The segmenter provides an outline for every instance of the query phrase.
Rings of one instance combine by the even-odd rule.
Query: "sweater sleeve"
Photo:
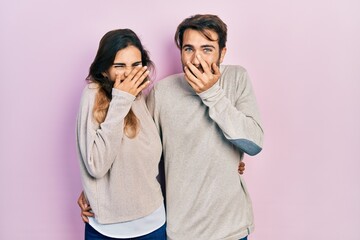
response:
[[[146,100],[146,104],[149,111],[154,121],[160,135],[161,137],[160,120],[160,116],[158,106],[156,105],[155,92],[155,85],[151,90],[147,96]]]
[[[77,141],[79,153],[88,173],[95,178],[101,178],[107,173],[115,159],[119,148],[121,147],[121,141],[124,133],[123,129],[124,119],[127,114],[128,113],[135,98],[134,96],[125,92],[115,89],[112,90],[112,97],[105,120],[99,126],[93,118],[93,109],[95,97],[97,90],[91,89],[86,89],[83,94],[80,106],[80,110],[77,121]]]
[[[255,95],[254,95],[250,81],[246,72],[244,72],[239,79],[240,83],[236,90],[236,101],[234,105],[226,95],[224,90],[217,84],[206,91],[199,94],[200,97],[205,105],[209,107],[209,115],[212,120],[215,121],[222,131],[225,137],[238,148],[242,151],[252,156],[257,154],[262,150],[263,136],[263,130],[260,124],[260,117],[256,101]],[[232,79],[224,79],[227,81],[232,81]]]

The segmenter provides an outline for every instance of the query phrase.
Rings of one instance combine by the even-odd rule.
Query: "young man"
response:
[[[240,66],[220,66],[226,53],[227,26],[221,19],[214,15],[196,15],[186,19],[178,26],[175,36],[175,41],[181,52],[181,57],[184,73],[172,75],[157,83],[148,96],[147,104],[157,126],[162,139],[165,170],[167,224],[167,239],[182,240],[194,239],[198,240],[221,239],[225,240],[244,239],[253,231],[254,225],[251,201],[244,182],[236,170],[238,165],[244,154],[255,155],[262,150],[263,135],[258,108],[248,75],[245,69]]]
[[[254,229],[251,201],[244,182],[239,173],[244,170],[240,162],[244,154],[255,155],[262,150],[263,132],[260,123],[260,118],[255,98],[248,75],[245,69],[240,66],[220,66],[226,53],[227,26],[220,18],[214,15],[196,15],[186,19],[178,26],[175,36],[175,41],[181,52],[181,60],[184,69],[183,73],[170,76],[158,82],[148,95],[147,104],[157,126],[162,140],[165,173],[167,225],[167,237],[171,240],[226,240],[245,239]],[[84,204],[84,200],[80,197],[78,202],[83,211],[82,216],[85,222],[89,208]]]

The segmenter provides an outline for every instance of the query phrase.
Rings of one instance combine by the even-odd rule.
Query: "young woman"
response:
[[[89,74],[87,78],[88,83],[83,92],[77,122],[77,143],[84,194],[91,207],[94,217],[90,217],[85,227],[85,239],[89,240],[98,239],[166,239],[165,226],[165,212],[161,188],[156,178],[158,174],[158,165],[162,151],[160,139],[155,125],[147,109],[144,97],[140,94],[149,84],[148,74],[154,68],[147,52],[142,45],[137,35],[131,29],[120,29],[107,32],[101,40],[94,60],[90,67]]]

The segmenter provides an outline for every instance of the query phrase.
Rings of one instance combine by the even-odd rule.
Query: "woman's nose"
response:
[[[135,67],[131,66],[126,66],[128,67],[125,67],[124,71],[124,75],[125,77],[129,76],[129,75],[133,69]]]

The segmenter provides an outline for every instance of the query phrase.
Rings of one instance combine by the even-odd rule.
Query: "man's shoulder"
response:
[[[230,89],[234,89],[232,90],[239,89],[237,90],[242,89],[248,84],[250,80],[246,69],[243,67],[239,65],[221,65],[221,70],[220,68],[221,74],[220,84],[223,88]]]
[[[238,65],[221,65],[220,68],[221,73],[224,74],[234,73],[235,74],[246,74],[247,70],[242,66]]]
[[[162,89],[166,89],[170,87],[173,88],[176,84],[180,83],[183,76],[183,73],[176,73],[178,74],[173,74],[166,77],[158,81],[154,84],[154,87],[156,91],[161,91]]]

